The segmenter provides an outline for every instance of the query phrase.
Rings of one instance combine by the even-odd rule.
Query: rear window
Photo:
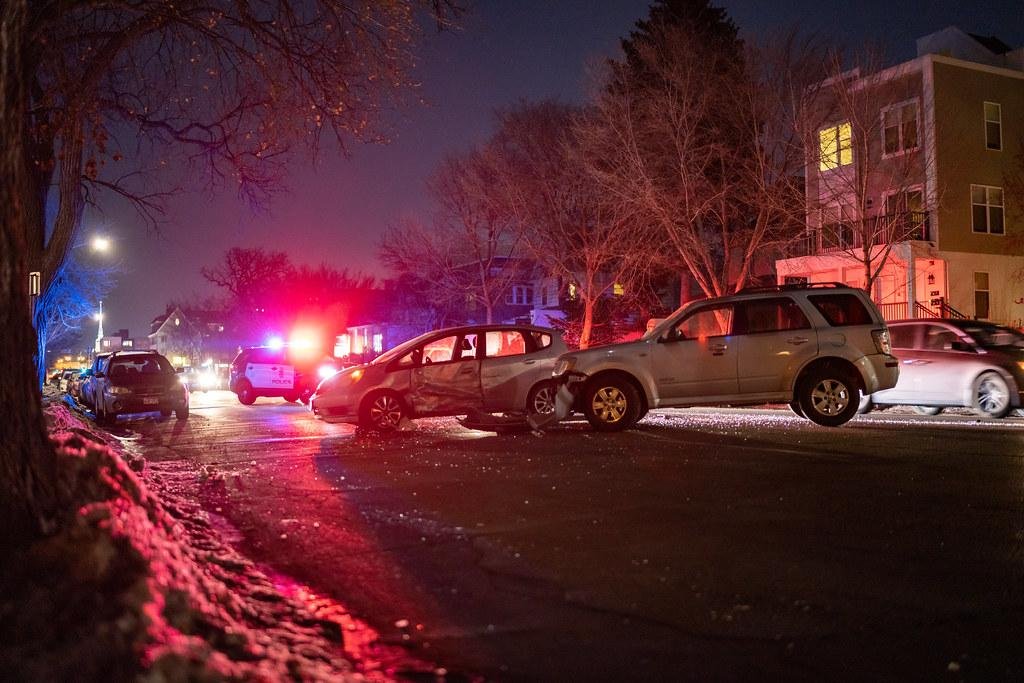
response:
[[[869,312],[862,302],[856,295],[848,293],[838,293],[834,294],[812,295],[807,298],[822,315],[828,324],[835,327],[873,324],[874,322]]]
[[[889,326],[889,330],[892,348],[911,349],[915,347],[915,334],[918,326],[914,325],[900,325],[896,326]]]
[[[810,328],[810,324],[805,315],[796,302],[790,298],[778,298],[746,301],[738,307],[737,320],[734,328],[736,334],[751,334]]]

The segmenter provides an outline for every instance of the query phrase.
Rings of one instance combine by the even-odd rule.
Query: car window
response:
[[[839,293],[835,294],[813,295],[808,296],[809,300],[822,315],[830,326],[836,327],[841,326],[868,325],[874,322],[869,312],[862,302],[856,295],[849,293]]]
[[[522,355],[527,352],[526,340],[522,332],[515,330],[497,330],[485,332],[485,345],[486,357],[491,358]]]
[[[959,335],[945,327],[934,325],[926,325],[923,342],[923,348],[929,350],[946,350],[953,342],[961,340]]]
[[[902,349],[911,349],[915,348],[917,325],[898,325],[889,327],[890,338],[892,347]]]
[[[736,334],[751,334],[789,330],[807,329],[811,326],[809,321],[797,303],[788,297],[754,300],[745,302],[738,307],[736,324],[734,328]]]
[[[1006,346],[1019,347],[1024,347],[1024,336],[1019,331],[996,325],[972,325],[964,328],[965,332],[979,345],[983,347],[1002,347]]]
[[[453,335],[430,341],[422,347],[422,362],[424,365],[428,364],[449,362],[458,357],[456,354],[456,344],[458,337]]]
[[[109,376],[114,379],[121,378],[131,379],[137,377],[174,374],[174,369],[166,359],[158,355],[146,356],[118,357],[111,362]]]
[[[671,328],[668,334],[668,339],[703,339],[709,337],[728,335],[731,326],[733,311],[732,305],[706,307],[693,312]]]
[[[552,344],[552,336],[549,334],[533,331],[529,332],[534,344],[534,348],[538,350],[546,348]]]
[[[287,364],[285,360],[283,352],[279,350],[267,348],[256,348],[252,350],[247,362],[255,364]]]

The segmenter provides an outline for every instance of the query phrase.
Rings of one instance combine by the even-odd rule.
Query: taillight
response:
[[[879,353],[890,354],[892,349],[889,333],[887,329],[878,329],[872,331],[872,338]]]

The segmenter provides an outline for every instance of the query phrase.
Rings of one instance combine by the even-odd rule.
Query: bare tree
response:
[[[607,86],[599,94],[585,135],[586,169],[606,195],[656,229],[667,265],[686,268],[707,296],[719,296],[745,287],[755,264],[767,248],[792,238],[802,213],[803,138],[798,125],[811,72],[813,43],[790,36],[769,48],[735,52],[736,44],[702,40],[702,35],[691,23],[647,25],[646,39],[631,44],[629,68],[614,63]]]
[[[383,137],[373,124],[381,110],[398,104],[413,84],[409,76],[416,39],[422,34],[420,10],[444,22],[450,14],[448,0],[315,0],[299,3],[254,0],[195,2],[33,2],[11,0],[0,9],[0,74],[4,95],[2,122],[4,154],[0,263],[6,324],[0,350],[6,358],[26,358],[0,390],[7,412],[20,414],[0,460],[0,504],[10,512],[9,533],[40,533],[57,508],[56,492],[45,482],[53,480],[53,460],[46,447],[29,353],[34,348],[26,295],[29,271],[39,272],[44,291],[59,271],[85,203],[119,195],[134,203],[143,215],[153,219],[167,186],[153,188],[138,169],[154,168],[166,182],[166,170],[180,162],[208,188],[231,188],[252,199],[262,199],[275,188],[291,151],[314,150],[326,132],[343,150],[348,140],[375,140]],[[50,196],[58,203],[54,220],[48,225],[45,207]]]
[[[35,355],[37,376],[40,386],[45,382],[47,349],[80,331],[82,321],[96,313],[100,301],[113,286],[115,276],[120,269],[115,266],[98,266],[70,256],[61,267],[51,284],[34,303],[33,314],[33,325],[36,331],[37,347]]]
[[[527,253],[551,276],[572,287],[582,309],[580,348],[589,347],[597,302],[617,291],[633,290],[646,275],[650,252],[644,224],[624,203],[603,193],[587,173],[578,131],[588,129],[583,112],[579,109],[548,101],[537,104],[527,104],[499,113],[499,127],[494,143],[500,151],[500,185],[496,186],[516,218]]]
[[[250,312],[270,290],[283,284],[294,270],[288,255],[283,252],[265,250],[261,248],[232,247],[226,252],[222,261],[214,266],[201,268],[201,274],[210,283],[227,291],[230,304],[236,311]]]
[[[513,214],[504,203],[495,198],[493,189],[497,181],[495,151],[489,147],[474,149],[460,157],[449,157],[443,162],[428,184],[438,210],[431,226],[415,221],[406,221],[389,229],[380,243],[380,258],[397,274],[413,274],[427,287],[435,300],[447,303],[452,310],[464,309],[468,302],[484,309],[485,322],[493,323],[496,309],[506,298],[514,284],[530,274],[524,267],[519,235],[514,228]]]
[[[861,66],[846,70],[839,57],[832,57],[827,64],[828,73],[813,103],[806,110],[807,148],[814,151],[808,155],[807,190],[808,235],[811,253],[835,253],[841,255],[861,272],[858,285],[870,292],[889,263],[895,247],[909,240],[930,240],[927,212],[941,203],[938,188],[929,189],[924,181],[931,161],[925,153],[926,144],[922,123],[928,119],[920,84],[911,73],[905,73],[898,67],[885,69],[878,52],[869,50],[859,61]]]

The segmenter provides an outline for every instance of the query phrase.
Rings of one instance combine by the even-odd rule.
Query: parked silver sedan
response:
[[[467,414],[472,411],[551,413],[554,409],[555,388],[551,374],[557,357],[567,350],[558,333],[546,328],[510,325],[478,325],[433,331],[401,344],[367,364],[346,369],[321,382],[311,400],[311,409],[318,418],[331,423],[355,423],[381,432],[395,429],[403,418]]]
[[[974,320],[931,319],[890,322],[888,326],[894,354],[900,361],[899,380],[894,388],[874,393],[861,407],[864,412],[873,405],[910,405],[920,414],[935,415],[947,407],[967,407],[983,417],[1000,418],[1024,404],[1024,335],[1013,329]]]

